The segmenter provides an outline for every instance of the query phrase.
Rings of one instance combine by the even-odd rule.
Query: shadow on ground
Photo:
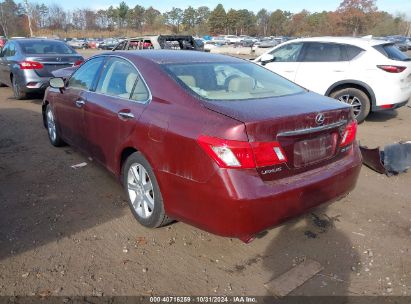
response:
[[[0,260],[4,259],[11,255],[29,250],[74,234],[123,215],[123,211],[127,207],[121,186],[117,183],[116,179],[105,170],[80,154],[75,152],[70,147],[54,148],[49,142],[46,130],[42,125],[41,116],[38,112],[29,111],[16,108],[1,109],[0,117]],[[89,164],[85,167],[75,170],[69,166],[85,161]]]
[[[263,262],[263,267],[268,270],[273,274],[270,281],[275,279],[295,266],[307,260],[313,260],[319,262],[324,268],[322,271],[291,292],[289,296],[326,296],[336,295],[340,296],[332,303],[346,303],[347,299],[345,296],[353,295],[353,292],[349,290],[350,286],[350,276],[356,274],[360,267],[360,256],[358,251],[353,247],[349,238],[337,228],[338,224],[341,219],[338,214],[331,216],[327,213],[327,208],[316,208],[312,212],[290,221],[282,226],[277,228],[278,231],[265,252],[266,257]],[[317,303],[321,303],[318,298],[312,298]],[[307,298],[301,299],[305,303],[309,303]],[[297,304],[298,302],[298,297],[295,298]],[[269,291],[267,295],[273,295]],[[343,265],[353,265],[351,266],[341,266]]]
[[[374,112],[370,112],[367,118],[366,119],[367,122],[383,122],[396,118],[398,119],[401,120],[400,118],[397,118],[398,114],[397,110],[385,110],[387,111]]]

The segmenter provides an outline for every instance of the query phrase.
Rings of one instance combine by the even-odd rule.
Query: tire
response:
[[[331,93],[330,96],[331,97],[352,105],[353,111],[354,116],[358,123],[362,123],[368,115],[370,111],[371,106],[369,97],[361,90],[354,88],[346,88]]]
[[[55,118],[50,105],[47,105],[45,113],[46,125],[49,139],[52,145],[56,147],[64,146],[65,144],[60,135]]]
[[[131,154],[124,163],[122,170],[122,182],[127,195],[130,208],[134,216],[140,224],[146,227],[155,228],[163,226],[171,222],[171,220],[165,213],[162,195],[157,181],[151,166],[145,158],[140,152],[136,152]]]
[[[12,78],[12,86],[14,98],[18,100],[22,100],[26,98],[27,97],[26,93],[21,91],[20,85],[18,84],[17,77],[13,75]]]
[[[1,82],[0,83],[0,87],[7,87],[7,85]]]

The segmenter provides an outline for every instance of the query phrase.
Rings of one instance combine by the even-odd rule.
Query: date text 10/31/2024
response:
[[[257,299],[255,297],[241,296],[234,296],[230,297],[224,296],[193,296],[195,297],[189,296],[155,296],[150,298],[150,303],[257,303]]]

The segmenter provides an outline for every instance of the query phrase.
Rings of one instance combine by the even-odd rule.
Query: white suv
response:
[[[407,103],[411,95],[411,59],[391,42],[366,38],[324,37],[310,38],[297,39],[286,42],[271,49],[254,60],[256,62],[292,81],[312,91],[341,100],[352,105],[354,114],[358,122],[362,122],[366,118],[370,111],[376,111],[401,107]]]

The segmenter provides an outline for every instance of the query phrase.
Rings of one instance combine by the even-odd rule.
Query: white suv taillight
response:
[[[399,73],[403,72],[406,68],[405,66],[401,66],[385,65],[377,65],[377,67],[389,73]]]

